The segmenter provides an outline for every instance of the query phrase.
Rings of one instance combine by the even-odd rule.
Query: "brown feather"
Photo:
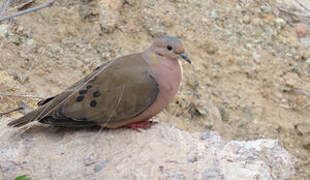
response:
[[[126,56],[117,59],[111,63],[106,63],[60,94],[39,102],[40,107],[36,110],[16,120],[9,123],[10,126],[20,126],[32,121],[37,120],[40,122],[54,125],[67,126],[78,126],[102,124],[107,124],[110,122],[124,121],[139,115],[149,107],[155,100],[159,91],[158,85],[148,72],[148,65],[144,60],[141,54],[136,54],[132,55]]]

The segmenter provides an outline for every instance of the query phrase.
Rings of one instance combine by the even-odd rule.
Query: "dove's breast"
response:
[[[140,120],[145,120],[152,117],[160,112],[171,102],[172,102],[179,88],[182,78],[182,67],[177,60],[164,60],[156,66],[154,66],[149,70],[151,75],[159,85],[159,92],[157,97],[153,104],[143,113],[142,113],[140,117],[137,118]]]

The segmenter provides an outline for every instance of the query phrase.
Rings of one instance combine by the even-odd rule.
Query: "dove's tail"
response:
[[[38,114],[38,110],[39,109],[35,110],[18,119],[14,120],[9,123],[8,122],[8,126],[19,127],[29,123],[37,119]]]

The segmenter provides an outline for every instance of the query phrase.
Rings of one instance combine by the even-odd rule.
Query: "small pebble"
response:
[[[198,157],[196,156],[192,156],[188,158],[188,162],[193,163],[197,161],[198,161]]]
[[[277,26],[277,27],[282,28],[286,25],[286,21],[284,19],[280,18],[276,18],[275,21],[275,22]]]
[[[5,37],[9,34],[8,25],[7,24],[4,24],[0,25],[0,35],[1,37]]]
[[[266,14],[271,12],[272,10],[271,6],[261,6],[260,8],[261,12],[266,13]]]
[[[247,15],[246,14],[243,18],[243,23],[245,24],[249,24],[251,22],[251,18]]]
[[[97,159],[96,161],[96,158],[94,154],[90,154],[84,161],[84,165],[87,166],[91,165],[95,163],[96,163]]]
[[[212,180],[210,179],[215,180],[220,180],[224,179],[224,175],[219,172],[219,169],[218,171],[216,170],[207,170],[203,173],[202,178],[202,180]]]
[[[182,174],[177,172],[173,174],[171,178],[173,180],[185,180],[185,176]]]
[[[211,137],[211,132],[207,131],[209,132],[204,133],[201,137],[201,140],[205,140]]]
[[[258,63],[259,61],[260,63],[260,59],[261,57],[257,52],[253,52],[252,55],[252,59],[253,57],[254,61]]]
[[[297,24],[295,28],[296,30],[297,35],[299,38],[304,37],[307,32],[307,25],[303,24],[304,23],[300,23],[298,24]]]
[[[102,170],[105,166],[107,162],[107,160],[100,162],[99,163],[95,165],[94,170],[94,172],[98,172]]]

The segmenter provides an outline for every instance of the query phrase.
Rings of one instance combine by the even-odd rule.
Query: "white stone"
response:
[[[254,52],[253,51],[252,56],[255,62],[260,62],[260,60],[261,56],[256,52]]]
[[[216,132],[190,133],[180,130],[161,122],[149,129],[138,132],[125,128],[113,130],[103,130],[99,133],[97,129],[66,129],[35,124],[25,132],[25,128],[20,129],[7,127],[6,123],[10,120],[2,118],[0,122],[0,179],[13,179],[17,176],[27,174],[34,179],[161,179],[226,179],[231,180],[236,179],[288,179],[295,173],[294,166],[295,158],[291,155],[279,144],[278,140],[268,139],[262,139],[251,141],[224,141]],[[85,163],[89,158],[91,163]]]
[[[1,26],[0,24],[0,36],[2,37],[6,37],[7,36],[9,32],[8,27],[10,27],[6,24],[2,24]]]

